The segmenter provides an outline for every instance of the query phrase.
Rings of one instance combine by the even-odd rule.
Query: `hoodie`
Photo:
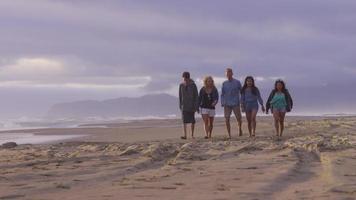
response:
[[[197,87],[193,80],[190,79],[187,85],[186,85],[183,83],[180,84],[179,89],[179,106],[181,111],[194,112],[196,112],[198,109],[199,105],[198,92]]]

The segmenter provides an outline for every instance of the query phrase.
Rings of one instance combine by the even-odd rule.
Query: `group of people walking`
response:
[[[224,114],[227,132],[230,140],[231,138],[231,130],[230,119],[232,112],[235,115],[238,126],[238,135],[243,136],[242,125],[242,117],[241,112],[245,113],[248,125],[248,129],[250,137],[255,137],[256,125],[256,118],[260,105],[263,112],[267,114],[271,111],[273,115],[276,132],[276,135],[279,139],[282,135],[284,130],[284,121],[286,112],[290,112],[293,106],[293,101],[285,85],[284,81],[280,79],[276,80],[274,87],[270,94],[265,106],[259,90],[255,85],[254,77],[250,76],[246,77],[243,85],[241,85],[240,81],[233,77],[233,71],[231,68],[227,68],[225,72],[227,80],[222,84],[220,100],[221,105],[224,109]],[[183,80],[179,87],[179,105],[182,113],[183,127],[183,131],[184,135],[180,139],[187,139],[187,134],[188,124],[191,124],[191,130],[192,138],[194,138],[195,122],[195,112],[200,113],[204,122],[205,138],[208,139],[212,137],[214,119],[215,115],[215,108],[219,100],[219,93],[214,83],[214,79],[210,76],[205,77],[203,81],[203,86],[199,92],[195,83],[191,78],[189,72],[183,72],[182,76]]]

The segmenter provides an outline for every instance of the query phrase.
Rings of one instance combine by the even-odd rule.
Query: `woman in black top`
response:
[[[206,134],[205,139],[211,138],[213,128],[213,124],[215,115],[215,107],[218,102],[219,96],[218,91],[215,86],[213,78],[210,76],[208,76],[204,78],[204,85],[201,89],[199,93],[199,104],[200,110],[204,123],[204,129]]]

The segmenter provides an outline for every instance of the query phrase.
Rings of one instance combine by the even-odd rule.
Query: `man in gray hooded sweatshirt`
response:
[[[184,136],[181,137],[181,139],[187,139],[187,124],[191,124],[191,130],[192,138],[194,138],[195,120],[195,114],[198,110],[199,105],[198,98],[198,92],[197,87],[193,80],[190,77],[190,73],[188,72],[183,72],[182,76],[183,80],[179,87],[179,106],[182,113],[183,126]]]

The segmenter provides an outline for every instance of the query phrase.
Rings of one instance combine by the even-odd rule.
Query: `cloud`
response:
[[[65,69],[62,63],[57,61],[43,58],[22,58],[17,60],[14,64],[4,66],[0,68],[0,76],[3,77],[15,79],[15,78],[20,79],[24,77],[30,77],[37,76],[35,77],[48,76],[54,76],[59,75],[65,73]]]
[[[59,99],[67,93],[76,98],[94,98],[143,95],[149,93],[165,92],[176,94],[177,86],[181,80],[181,72],[189,70],[200,85],[200,80],[206,75],[213,75],[218,86],[222,83],[226,66],[232,66],[236,76],[242,81],[247,74],[256,77],[259,87],[270,87],[276,78],[283,78],[288,83],[288,87],[302,87],[330,85],[349,85],[355,83],[354,79],[356,64],[354,56],[356,39],[356,29],[353,24],[356,19],[356,2],[351,0],[340,1],[326,0],[311,0],[289,1],[281,0],[257,1],[227,0],[223,3],[212,0],[192,0],[170,1],[163,0],[141,1],[113,0],[92,1],[68,0],[38,0],[34,1],[16,0],[0,1],[0,22],[3,26],[0,33],[0,86],[7,89],[9,95],[17,89],[26,89],[29,93],[41,91],[63,91],[55,99]]]
[[[117,90],[140,89],[146,86],[147,83],[143,82],[139,82],[130,84],[104,84],[88,83],[84,83],[72,82],[56,84],[50,83],[44,83],[32,81],[0,81],[0,87],[13,88],[36,88],[57,89],[81,89],[102,90]]]
[[[349,8],[356,5],[350,1],[339,3],[324,0],[321,6],[319,1],[309,2],[305,1],[289,3],[275,0],[265,3],[229,1],[217,7],[215,1],[194,2],[169,3],[157,0],[152,3],[119,1],[104,1],[100,3],[93,1],[50,1],[42,0],[29,3],[27,1],[16,0],[12,1],[2,1],[0,15],[9,28],[0,30],[0,41],[5,44],[6,50],[0,48],[0,53],[6,57],[41,56],[73,56],[88,63],[86,73],[101,73],[108,77],[114,73],[125,76],[150,76],[156,79],[168,73],[179,74],[185,67],[197,75],[209,74],[217,76],[223,74],[222,66],[233,65],[238,67],[241,74],[276,76],[283,74],[288,78],[301,77],[306,69],[312,75],[323,73],[321,69],[332,68],[324,73],[326,78],[331,78],[327,75],[336,69],[339,62],[352,59],[350,53],[355,49],[349,44],[356,40],[352,35],[352,29],[349,25],[350,20],[356,16]],[[347,48],[347,52],[339,53],[334,51],[341,48]],[[310,77],[303,77],[304,81],[314,82]],[[194,11],[186,7],[187,3],[194,7]],[[329,28],[337,24],[339,26],[337,30]],[[325,56],[330,63],[323,63]],[[319,7],[326,8],[327,12],[322,9],[315,11]],[[342,8],[346,10],[342,13],[337,11]],[[331,19],[327,23],[324,18]]]
[[[10,87],[15,88],[19,87],[24,88],[49,88],[56,89],[60,88],[77,89],[91,89],[96,90],[109,89],[139,89],[144,87],[151,82],[151,76],[115,76],[115,74],[110,76],[104,76],[88,73],[85,67],[80,65],[78,66],[79,63],[66,63],[59,60],[47,58],[21,58],[16,60],[13,64],[7,65],[0,67],[0,75],[1,79],[0,83],[0,87]]]

